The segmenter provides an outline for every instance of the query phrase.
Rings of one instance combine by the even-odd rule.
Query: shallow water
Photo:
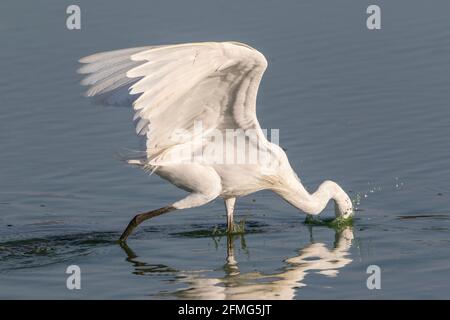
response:
[[[368,31],[365,26],[366,4],[352,1],[283,1],[248,1],[241,3],[226,1],[78,1],[82,10],[82,31],[68,31],[65,27],[65,4],[60,1],[31,2],[3,0],[0,4],[0,108],[0,298],[123,298],[150,299],[193,298],[269,298],[300,299],[321,298],[450,298],[450,137],[450,26],[448,1],[377,1],[382,10],[382,31]],[[339,229],[304,222],[304,216],[269,192],[260,192],[237,201],[237,220],[246,220],[246,233],[229,239],[213,231],[224,228],[225,214],[221,200],[200,208],[172,213],[144,224],[131,238],[127,247],[120,247],[115,241],[134,213],[164,206],[182,197],[184,192],[157,178],[117,161],[118,151],[138,148],[129,109],[95,106],[80,95],[83,89],[78,85],[77,59],[93,52],[151,44],[187,42],[206,40],[234,40],[248,43],[266,54],[269,64],[258,98],[258,117],[263,128],[280,128],[280,141],[304,184],[313,191],[324,178],[338,181],[359,206],[353,226]],[[82,290],[67,290],[65,269],[74,263],[82,269]],[[378,265],[381,269],[381,290],[367,290],[367,266]],[[323,216],[333,216],[331,204]]]

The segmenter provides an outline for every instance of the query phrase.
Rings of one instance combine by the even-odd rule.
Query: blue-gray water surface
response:
[[[75,1],[81,8],[81,30],[66,30],[66,8],[72,1],[45,1],[1,0],[0,13],[0,298],[64,298],[151,299],[216,298],[349,299],[450,298],[450,34],[450,1],[268,1],[191,0]],[[325,179],[333,179],[348,190],[358,209],[352,226],[339,228],[305,223],[305,216],[269,192],[260,192],[238,200],[236,220],[245,220],[245,234],[229,239],[214,231],[225,227],[225,212],[221,199],[203,207],[173,213],[145,222],[122,248],[116,242],[123,228],[137,212],[158,208],[180,199],[186,193],[157,177],[123,164],[117,155],[123,150],[140,148],[133,127],[131,109],[99,106],[82,97],[77,59],[96,52],[143,45],[226,40],[245,42],[264,53],[269,63],[258,95],[258,117],[263,128],[280,128],[280,143],[286,150],[291,163],[308,189],[313,190]],[[367,5],[378,4],[381,8],[381,30],[366,29]],[[81,290],[66,289],[66,267],[77,264],[81,270]],[[367,267],[377,264],[381,272],[381,289],[367,289]],[[330,203],[323,217],[333,217],[333,208]]]

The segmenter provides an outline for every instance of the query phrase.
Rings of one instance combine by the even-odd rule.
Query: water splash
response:
[[[395,177],[393,181],[388,182],[384,184],[380,184],[371,182],[367,182],[367,189],[363,191],[357,192],[355,194],[351,199],[356,212],[357,211],[363,211],[360,204],[370,197],[381,192],[390,190],[393,191],[399,191],[404,189],[405,184],[399,177]]]

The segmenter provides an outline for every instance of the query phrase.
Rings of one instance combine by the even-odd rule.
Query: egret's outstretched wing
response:
[[[196,121],[201,121],[204,131],[215,129],[221,130],[238,128],[253,129],[262,134],[256,115],[256,97],[260,81],[268,63],[263,55],[256,50],[246,45],[233,42],[225,42],[221,43],[205,42],[126,49],[96,54],[81,59],[80,62],[86,64],[78,70],[83,74],[88,74],[81,83],[88,86],[87,96],[95,96],[102,102],[108,104],[131,104],[135,111],[136,133],[147,136],[147,156],[151,158],[169,148],[185,143],[192,138],[190,134]],[[184,132],[181,138],[174,139],[174,132]]]

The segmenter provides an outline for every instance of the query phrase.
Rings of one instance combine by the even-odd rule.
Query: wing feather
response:
[[[89,87],[85,95],[97,98],[101,103],[119,105],[132,105],[135,111],[136,133],[147,136],[147,156],[150,160],[172,148],[181,148],[194,138],[192,134],[195,123],[201,121],[204,130],[247,129],[255,129],[262,134],[256,115],[256,97],[260,81],[268,63],[262,54],[247,45],[235,42],[207,42],[172,45],[139,47],[100,53],[79,59],[84,65],[77,71],[86,75],[81,84]],[[174,139],[174,132],[181,129],[185,134]]]

